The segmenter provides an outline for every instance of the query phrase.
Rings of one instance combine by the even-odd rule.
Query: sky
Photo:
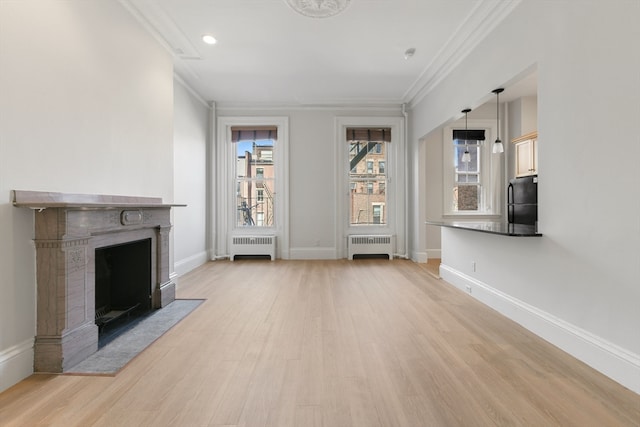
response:
[[[259,140],[257,141],[243,141],[237,142],[237,157],[243,157],[246,151],[252,152],[253,143],[257,146],[274,146],[274,140]]]

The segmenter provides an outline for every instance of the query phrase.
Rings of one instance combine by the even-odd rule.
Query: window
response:
[[[284,116],[221,116],[216,119],[216,138],[212,138],[210,156],[212,167],[211,197],[213,210],[210,237],[214,257],[228,256],[235,236],[275,236],[277,240],[276,251],[276,258],[289,259],[289,156],[288,152],[289,136],[289,118]]]
[[[269,150],[262,150],[260,153],[260,158],[263,160],[272,161],[273,159],[273,151]]]
[[[373,174],[373,163],[375,163],[371,160],[368,160],[367,163],[367,173],[369,174]],[[380,144],[375,144],[378,145]]]
[[[347,240],[345,236],[361,234],[368,235],[394,235],[395,250],[408,253],[407,242],[405,235],[407,215],[406,178],[405,172],[409,161],[406,155],[405,124],[404,117],[398,116],[380,116],[358,117],[351,116],[335,117],[335,132],[337,176],[335,181],[336,213],[335,241],[337,242],[337,257],[347,256]],[[373,161],[372,168],[367,168],[367,161]],[[369,189],[373,190],[370,195]]]
[[[235,227],[272,227],[274,223],[274,216],[275,202],[274,198],[275,172],[276,166],[273,159],[273,155],[277,134],[275,127],[267,129],[261,128],[254,129],[246,128],[237,129],[232,127],[232,142],[235,146],[236,160],[235,174],[236,178],[236,205],[237,209]]]
[[[499,206],[500,193],[497,189],[499,185],[500,168],[499,157],[492,159],[490,144],[486,143],[494,133],[494,126],[489,121],[477,120],[469,123],[468,130],[452,127],[445,128],[443,158],[444,164],[450,166],[444,168],[444,215],[475,215],[479,214],[492,215],[500,213],[492,206]],[[465,161],[465,152],[469,152],[468,161]]]
[[[383,223],[383,205],[381,204],[374,204],[373,207],[373,223],[375,224],[379,224]]]
[[[386,184],[387,178],[384,166],[391,137],[391,128],[347,128],[347,141],[349,156],[349,186],[351,190],[350,205],[350,225],[385,224],[384,217],[381,213],[380,206],[386,202]],[[374,168],[375,164],[379,164],[377,173]]]
[[[453,137],[453,146],[455,163],[454,166],[454,182],[452,199],[453,203],[452,209],[454,212],[469,211],[478,211],[481,194],[481,145],[485,139],[483,130],[478,131],[466,132],[470,135],[462,135],[466,131],[459,132],[454,130]],[[465,162],[464,153],[469,153],[469,160]],[[474,139],[464,139],[466,138],[476,138]]]

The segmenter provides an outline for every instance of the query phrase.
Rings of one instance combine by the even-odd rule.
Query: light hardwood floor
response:
[[[331,261],[220,261],[206,265],[180,279],[178,298],[207,298],[205,303],[136,358],[115,377],[55,375],[33,375],[0,395],[0,425],[5,426],[350,426],[640,426],[640,396],[620,386],[427,272],[426,266],[402,260]]]
[[[440,278],[439,267],[440,267],[441,259],[439,258],[429,258],[427,262],[423,266],[427,268],[425,269],[436,278]]]

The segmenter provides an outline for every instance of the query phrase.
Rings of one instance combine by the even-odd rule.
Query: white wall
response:
[[[33,212],[10,205],[11,189],[152,196],[158,196],[169,202],[173,202],[173,166],[172,129],[173,87],[171,58],[116,1],[37,1],[0,1],[0,168],[0,296],[0,391],[32,373],[35,326],[35,251],[33,243]]]
[[[537,131],[538,129],[537,96],[528,96],[511,101],[508,105],[508,113],[503,116],[508,118],[508,133],[507,138],[504,138],[505,154],[508,163],[507,180],[511,179],[515,177],[515,153],[514,144],[509,142],[516,138]]]
[[[335,202],[334,186],[336,181],[333,175],[335,155],[334,147],[334,127],[333,116],[330,111],[309,111],[270,112],[273,115],[289,116],[289,220],[289,252],[296,259],[295,253],[313,248],[320,258],[328,256],[335,250],[334,232],[336,219],[334,214]]]
[[[537,115],[537,96],[527,96],[514,100],[508,104],[509,137],[504,139],[507,142],[518,137],[538,130]]]
[[[441,220],[444,211],[443,198],[443,132],[440,127],[420,141],[419,144],[422,147],[421,152],[425,167],[421,168],[423,178],[421,178],[422,187],[424,190],[420,192],[420,196],[424,201],[424,214],[420,222],[423,224],[427,220]],[[440,227],[428,225],[421,225],[425,229],[418,234],[424,235],[426,239],[426,250],[429,258],[441,258],[441,238]]]
[[[573,1],[541,2],[526,0],[446,79],[412,110],[412,143],[454,116],[461,109],[481,99],[494,88],[504,85],[536,64],[538,68],[539,192],[539,225],[543,238],[513,238],[449,229],[442,231],[442,257],[447,280],[460,287],[472,286],[474,295],[504,312],[537,333],[635,391],[640,392],[640,279],[640,188],[636,162],[640,155],[638,113],[640,58],[637,42],[640,38],[640,2],[627,0],[577,2]],[[471,269],[471,261],[476,261],[477,271]]]
[[[209,119],[211,108],[188,88],[181,79],[176,78],[174,83],[174,171],[174,201],[188,206],[173,208],[173,225],[175,270],[177,274],[181,275],[208,261],[207,232],[207,209],[208,197],[207,174]]]

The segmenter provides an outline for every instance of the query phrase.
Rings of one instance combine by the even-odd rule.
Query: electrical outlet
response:
[[[469,285],[467,285],[466,288],[467,291],[470,295],[472,292],[472,287]]]
[[[471,262],[471,267],[473,272],[476,272],[476,262],[474,261]]]

